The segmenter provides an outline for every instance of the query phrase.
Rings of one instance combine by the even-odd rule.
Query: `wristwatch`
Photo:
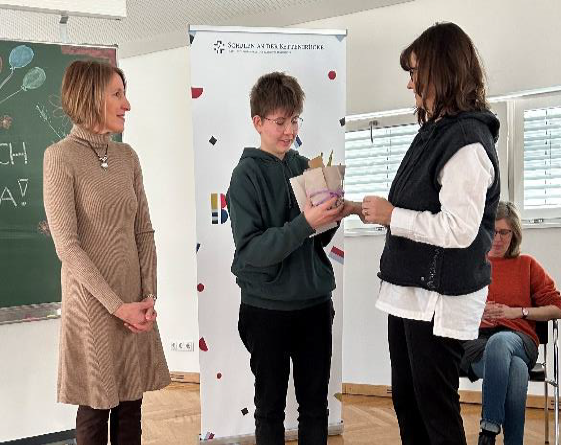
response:
[[[522,309],[522,318],[525,319],[528,317],[529,313],[529,312],[528,308],[524,307]]]

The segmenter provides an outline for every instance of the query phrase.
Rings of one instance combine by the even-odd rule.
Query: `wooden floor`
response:
[[[174,383],[164,390],[145,394],[143,409],[143,445],[191,445],[197,443],[200,429],[200,411],[199,386],[195,384]],[[329,438],[329,445],[400,444],[397,422],[390,399],[370,396],[343,395],[343,407],[344,435]],[[524,445],[540,445],[544,443],[544,423],[542,410],[527,409]],[[477,405],[462,405],[462,415],[469,445],[476,445],[481,406]],[[550,437],[553,433],[553,420],[550,422]],[[496,443],[502,444],[502,436]]]

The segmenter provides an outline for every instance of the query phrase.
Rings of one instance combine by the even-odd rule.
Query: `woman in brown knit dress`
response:
[[[155,320],[156,280],[156,254],[153,234],[138,156],[128,144],[111,142],[110,135],[124,131],[124,114],[131,109],[125,94],[125,79],[122,71],[110,65],[91,61],[76,61],[67,68],[62,85],[62,107],[75,125],[66,138],[48,148],[44,157],[44,202],[50,230],[61,262],[62,310],[58,380],[58,402],[79,405],[76,422],[78,445],[108,444],[108,417],[112,444],[135,445],[141,443],[141,407],[143,392],[162,388],[171,382]]]

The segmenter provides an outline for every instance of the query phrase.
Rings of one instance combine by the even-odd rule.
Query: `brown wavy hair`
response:
[[[126,89],[126,81],[123,71],[116,67],[104,62],[79,60],[71,63],[65,70],[61,90],[61,103],[63,110],[69,117],[73,123],[81,126],[91,131],[98,125],[103,124],[105,120],[105,91],[115,73],[120,76]]]
[[[296,78],[281,72],[272,72],[261,76],[253,87],[250,94],[250,105],[251,117],[257,116],[264,117],[268,114],[277,110],[283,111],[289,116],[295,113],[300,114],[303,110],[303,106],[305,95]]]
[[[417,62],[417,75],[414,82],[416,93],[422,97],[424,109],[416,109],[419,124],[447,115],[453,115],[463,111],[485,110],[489,108],[486,100],[485,81],[485,73],[476,48],[468,35],[457,25],[453,23],[437,23],[426,30],[406,48],[402,52],[400,58],[400,64],[403,70],[411,71],[411,54],[415,55]],[[434,86],[435,98],[432,110],[427,111],[425,91]]]

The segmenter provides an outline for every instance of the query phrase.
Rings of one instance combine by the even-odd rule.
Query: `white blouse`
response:
[[[439,174],[438,181],[442,187],[439,193],[441,211],[436,214],[426,211],[415,211],[396,207],[393,211],[390,224],[392,235],[404,237],[416,241],[446,248],[466,248],[475,240],[483,217],[487,190],[494,182],[494,167],[481,143],[465,145],[446,163]],[[376,306],[377,308],[394,316],[415,320],[430,321],[434,318],[433,335],[463,340],[477,339],[480,324],[487,297],[487,287],[470,294],[455,296],[442,295],[422,288],[401,286],[382,281]]]

